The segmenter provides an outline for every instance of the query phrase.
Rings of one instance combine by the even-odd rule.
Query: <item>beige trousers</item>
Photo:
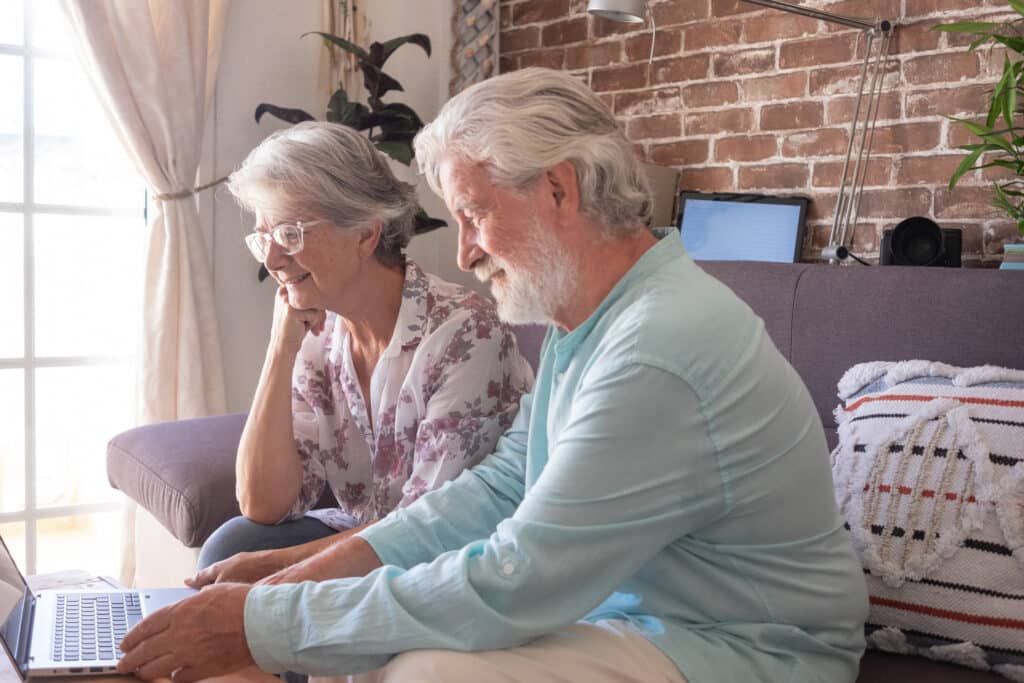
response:
[[[353,676],[310,679],[310,683],[561,683],[688,683],[672,661],[652,644],[621,621],[609,620],[594,624],[578,623],[520,647],[492,651],[462,652],[447,650],[422,650],[406,652],[395,657],[384,667],[375,671]]]

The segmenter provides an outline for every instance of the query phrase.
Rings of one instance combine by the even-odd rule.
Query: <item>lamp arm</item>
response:
[[[885,32],[891,30],[891,23],[884,20],[874,23],[860,19],[838,15],[778,0],[742,0],[745,2],[772,8],[850,27],[869,31],[878,30]]]

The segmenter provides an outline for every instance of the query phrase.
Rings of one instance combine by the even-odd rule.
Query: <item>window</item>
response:
[[[106,120],[86,77],[71,50],[68,23],[56,0],[1,0],[0,7],[0,153],[0,239],[5,263],[0,273],[0,532],[24,571],[34,573],[77,568],[104,574],[118,573],[121,539],[120,502],[106,480],[105,447],[111,436],[133,425],[137,342],[145,229],[145,189]]]

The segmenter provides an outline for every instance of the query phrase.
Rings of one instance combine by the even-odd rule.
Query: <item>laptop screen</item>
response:
[[[27,636],[30,625],[28,622],[31,593],[23,577],[15,563],[2,538],[0,538],[0,591],[0,641],[24,680],[27,676]]]
[[[799,260],[804,234],[807,199],[796,197],[776,197],[753,194],[733,194],[682,192],[680,196],[680,220],[679,225],[684,246],[692,258],[699,260],[736,260],[794,262]]]

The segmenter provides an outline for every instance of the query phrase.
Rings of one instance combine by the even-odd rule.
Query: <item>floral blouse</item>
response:
[[[519,352],[513,331],[498,319],[493,303],[482,296],[426,273],[408,260],[402,300],[394,332],[371,377],[369,397],[364,397],[352,363],[348,330],[340,316],[329,312],[321,335],[306,335],[296,361],[292,384],[293,430],[304,471],[301,492],[283,521],[310,515],[338,531],[377,520],[397,507],[404,507],[427,491],[435,489],[489,454],[518,411],[519,397],[531,389],[534,373]],[[311,511],[326,487],[330,487],[341,507]]]

